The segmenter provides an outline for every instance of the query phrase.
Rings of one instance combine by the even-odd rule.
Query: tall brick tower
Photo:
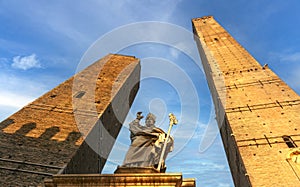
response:
[[[0,186],[35,186],[44,182],[44,178],[51,177],[56,174],[83,174],[100,173],[117,136],[124,120],[138,90],[140,77],[140,66],[139,59],[131,56],[113,55],[111,54],[101,59],[26,106],[19,111],[0,123]]]
[[[296,146],[300,144],[300,130],[299,126],[300,118],[300,97],[286,84],[266,65],[262,66],[221,26],[216,22],[212,16],[192,19],[193,29],[210,90],[212,94],[220,130],[235,186],[300,186],[300,149]]]

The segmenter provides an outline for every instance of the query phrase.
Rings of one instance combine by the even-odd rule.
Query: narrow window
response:
[[[80,91],[78,92],[73,96],[76,98],[82,98],[85,94],[85,92],[84,91]]]
[[[54,94],[49,97],[54,98],[58,95]]]
[[[290,136],[285,136],[287,135],[283,136],[282,137],[284,141],[287,145],[289,148],[293,148],[297,147],[297,146],[293,140]]]

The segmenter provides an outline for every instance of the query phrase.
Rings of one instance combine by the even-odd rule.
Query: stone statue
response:
[[[131,140],[131,144],[129,149],[124,160],[123,167],[151,167],[158,168],[158,164],[160,160],[161,153],[164,145],[167,134],[161,129],[156,127],[155,125],[156,116],[150,112],[146,117],[145,126],[140,125],[140,121],[143,117],[141,112],[138,111],[136,119],[132,121],[129,125],[131,134],[130,136]],[[164,161],[168,153],[172,151],[173,147],[173,141],[174,143],[172,136],[168,140],[165,153],[164,152],[162,166],[162,170],[165,170],[165,166]]]

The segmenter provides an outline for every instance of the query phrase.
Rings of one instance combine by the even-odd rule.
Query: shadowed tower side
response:
[[[236,186],[300,186],[300,149],[296,147],[300,144],[299,122],[300,120],[300,97],[270,69],[266,65],[262,66],[229,34],[223,27],[218,24],[212,16],[192,19],[193,28],[200,55],[212,96],[214,101],[216,113],[224,146],[227,156],[234,182]]]

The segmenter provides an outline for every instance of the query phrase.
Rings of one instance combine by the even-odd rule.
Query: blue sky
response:
[[[280,1],[255,0],[251,1],[241,0],[224,1],[218,0],[168,0],[160,1],[150,0],[140,1],[118,0],[113,1],[95,0],[80,1],[62,0],[58,1],[8,0],[0,0],[0,120],[4,119],[18,110],[29,102],[40,96],[73,75],[76,71],[81,58],[97,39],[105,37],[108,33],[138,22],[152,21],[172,24],[184,29],[188,32],[192,32],[191,18],[213,15],[221,24],[226,29],[262,64],[268,63],[270,68],[286,82],[299,94],[300,90],[299,80],[300,60],[300,2],[296,0]],[[212,143],[205,151],[200,151],[200,143],[205,134],[207,125],[214,125],[211,99],[200,64],[200,60],[194,61],[186,54],[176,48],[180,43],[169,46],[156,42],[146,42],[128,46],[118,51],[111,51],[135,56],[142,59],[142,77],[141,88],[129,114],[126,123],[132,120],[135,112],[141,110],[145,113],[151,111],[158,114],[158,125],[167,131],[167,112],[173,112],[179,117],[180,125],[173,128],[173,133],[175,140],[175,153],[171,154],[167,162],[169,171],[175,172],[182,171],[185,177],[195,177],[199,186],[233,186],[229,170],[220,137],[208,141]],[[122,159],[120,152],[124,154],[129,143],[129,134],[125,124],[118,139],[116,146],[109,160],[110,165],[105,168],[105,172],[111,172]],[[183,79],[168,74],[169,66],[182,75]],[[194,106],[198,107],[197,112],[190,111]],[[187,49],[195,48],[192,43]],[[156,78],[167,74],[169,78],[163,77]],[[185,88],[192,91],[184,92]],[[128,33],[123,33],[124,39]],[[101,58],[97,55],[92,58]],[[153,71],[158,74],[152,75]]]

